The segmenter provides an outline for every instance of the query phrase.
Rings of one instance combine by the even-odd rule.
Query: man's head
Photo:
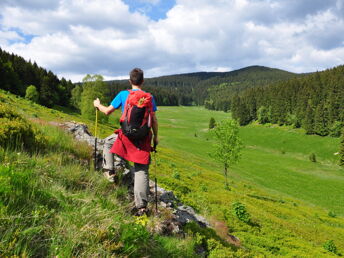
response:
[[[143,84],[144,80],[144,76],[143,71],[139,68],[134,68],[130,73],[130,82],[132,85],[141,86]]]

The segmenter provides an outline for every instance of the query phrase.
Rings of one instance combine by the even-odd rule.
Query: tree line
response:
[[[241,125],[245,125],[257,119],[261,124],[270,123],[284,125],[292,125],[297,128],[301,127],[304,128],[307,134],[315,134],[323,136],[329,135],[338,137],[344,124],[344,65],[313,74],[272,84],[268,86],[248,89],[239,94],[234,95],[231,99],[231,104],[230,109],[234,118],[238,120]]]

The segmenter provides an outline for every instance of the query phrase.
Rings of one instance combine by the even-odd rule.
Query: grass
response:
[[[156,161],[158,183],[168,189],[172,189],[181,201],[192,206],[210,221],[222,239],[209,232],[190,225],[187,237],[183,239],[158,235],[139,227],[133,232],[129,229],[136,227],[135,221],[128,213],[128,203],[125,199],[126,189],[114,188],[98,174],[89,172],[87,161],[87,147],[74,145],[73,141],[56,128],[51,128],[49,123],[75,120],[88,124],[92,132],[94,121],[83,120],[81,117],[47,109],[10,95],[0,92],[0,101],[11,104],[26,117],[42,124],[40,128],[48,137],[50,146],[45,153],[30,155],[23,152],[4,150],[0,151],[1,190],[8,194],[0,194],[0,235],[0,256],[20,255],[35,256],[105,256],[196,257],[195,250],[202,246],[210,257],[252,257],[256,256],[319,257],[329,257],[334,254],[323,248],[324,244],[332,239],[338,253],[344,252],[343,185],[343,170],[336,163],[337,156],[333,155],[337,151],[339,139],[304,135],[302,131],[285,127],[263,126],[255,124],[241,128],[241,136],[246,146],[241,161],[230,170],[230,191],[225,189],[221,165],[212,160],[208,155],[212,150],[212,140],[208,133],[209,117],[214,117],[216,121],[229,117],[228,113],[205,110],[200,107],[159,107],[158,115],[161,141]],[[237,202],[243,203],[250,218],[248,222],[241,221],[234,215],[232,205]],[[114,130],[111,124],[117,117],[112,116],[108,124],[100,125],[100,134],[103,138]],[[228,233],[239,238],[244,248],[235,249],[227,244]],[[308,155],[312,152],[316,154],[317,162],[311,162]],[[14,181],[15,172],[23,176],[21,181]],[[142,245],[133,240],[143,238]],[[124,246],[123,239],[133,242]],[[151,169],[150,175],[155,177],[155,171]],[[24,206],[24,200],[31,204]]]
[[[281,194],[298,199],[323,208],[334,211],[338,214],[344,215],[344,170],[337,165],[338,157],[334,155],[338,150],[339,142],[338,138],[305,135],[301,130],[293,129],[286,127],[268,127],[254,124],[240,129],[240,135],[246,146],[240,163],[232,168],[230,172],[234,180],[243,180],[262,187],[272,193]],[[186,159],[190,160],[204,168],[214,170],[221,175],[222,167],[208,156],[212,149],[212,139],[208,132],[208,125],[211,116],[217,121],[230,117],[228,113],[205,110],[200,107],[160,107],[158,115],[161,139],[161,146],[177,151]],[[317,158],[317,163],[311,163],[308,156],[314,152]]]

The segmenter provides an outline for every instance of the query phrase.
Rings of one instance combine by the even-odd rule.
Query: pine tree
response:
[[[212,117],[211,116],[209,123],[209,129],[213,129],[216,125],[216,122],[214,118]]]
[[[314,132],[314,112],[313,108],[309,105],[308,105],[306,110],[305,117],[302,124],[303,128],[306,130],[306,134],[313,134]]]
[[[262,124],[269,123],[271,120],[270,116],[269,109],[264,106],[261,106],[258,110],[258,122]]]
[[[343,127],[342,132],[340,146],[339,154],[340,156],[340,160],[339,164],[342,166],[344,166],[344,129]]]
[[[316,109],[314,119],[314,132],[319,135],[321,136],[325,136],[329,134],[328,123],[328,114],[326,106],[319,104]]]

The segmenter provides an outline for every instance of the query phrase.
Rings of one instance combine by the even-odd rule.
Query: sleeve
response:
[[[121,96],[123,93],[123,91],[121,91],[121,93],[120,91],[112,101],[110,105],[114,107],[116,109],[118,109],[121,105],[122,104],[121,100]]]
[[[154,96],[152,95],[151,94],[152,98],[153,112],[156,112],[157,110],[157,108]]]

